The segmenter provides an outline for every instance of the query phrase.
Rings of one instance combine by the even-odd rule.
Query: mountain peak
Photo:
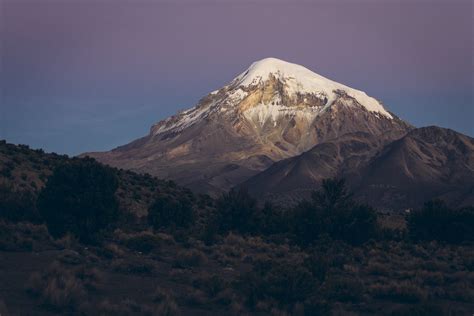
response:
[[[310,71],[310,70],[298,64],[293,63],[289,62],[276,58],[272,57],[268,57],[254,62],[251,65],[248,70],[251,70],[259,72],[266,72],[270,73],[279,72],[289,72],[306,71]]]
[[[301,65],[288,62],[277,58],[269,57],[252,63],[249,68],[234,79],[230,84],[236,88],[256,86],[264,83],[272,77],[278,80],[284,84],[286,92],[290,95],[306,94],[315,95],[319,97],[327,99],[327,104],[330,105],[338,98],[338,92],[342,91],[355,100],[370,112],[378,113],[387,118],[392,119],[392,115],[387,111],[379,101],[369,96],[365,92],[351,88],[322,76]]]
[[[270,74],[278,78],[284,78],[300,80],[309,79],[311,78],[329,80],[300,65],[271,57],[269,57],[253,62],[248,69],[238,76],[235,80],[238,80],[241,85],[249,85],[256,82],[260,79],[264,81],[267,80]]]
[[[275,58],[266,58],[255,62],[242,73],[223,87],[206,95],[192,108],[180,112],[151,126],[149,135],[110,152],[93,156],[118,167],[124,167],[170,179],[204,192],[220,192],[242,182],[256,173],[269,167],[271,163],[299,155],[324,142],[351,133],[366,133],[383,142],[398,138],[411,129],[409,125],[387,112],[377,100],[360,91],[341,84],[319,75],[305,67]]]

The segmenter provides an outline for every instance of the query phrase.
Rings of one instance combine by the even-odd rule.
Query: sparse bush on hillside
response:
[[[407,223],[409,231],[410,237],[415,240],[432,240],[443,241],[451,243],[458,243],[466,241],[474,241],[474,207],[456,210],[450,209],[443,201],[437,200],[427,202],[421,210],[415,211],[409,214],[407,218]]]
[[[148,210],[148,223],[156,229],[174,227],[187,227],[192,224],[195,218],[192,201],[187,195],[173,196],[165,194],[159,194]]]
[[[72,313],[78,310],[81,304],[87,301],[88,292],[96,290],[102,280],[102,273],[95,269],[90,269],[85,267],[71,268],[66,268],[58,263],[54,263],[42,273],[35,273],[31,275],[26,288],[30,294],[39,298],[43,304],[52,308],[66,312]]]
[[[40,222],[40,216],[37,210],[36,205],[36,197],[29,191],[14,191],[11,187],[4,185],[0,185],[0,218],[14,222],[25,221]]]
[[[45,225],[39,225],[26,222],[15,223],[0,221],[0,250],[9,251],[29,251],[33,250],[37,251],[54,247],[52,240]]]
[[[77,236],[82,242],[93,242],[101,230],[105,228],[118,219],[118,204],[114,195],[119,183],[113,170],[98,163],[92,159],[74,159],[55,169],[53,173],[49,178],[45,187],[41,192],[38,199],[38,208],[53,237],[60,237],[70,232]]]

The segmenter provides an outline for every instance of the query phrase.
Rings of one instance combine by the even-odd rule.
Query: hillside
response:
[[[66,155],[59,155],[55,153],[45,153],[42,149],[34,150],[25,145],[18,146],[1,141],[0,144],[0,186],[1,190],[21,194],[25,192],[35,198],[44,185],[54,168],[76,158],[70,158]],[[119,180],[119,186],[116,195],[120,203],[120,207],[138,216],[145,216],[154,194],[157,191],[171,192],[176,191],[176,194],[180,194],[180,192],[189,193],[189,191],[170,182],[158,179],[145,174],[137,174],[129,171],[116,169],[115,171]]]
[[[388,144],[368,134],[349,134],[323,143],[296,157],[278,162],[263,172],[244,182],[241,186],[248,189],[250,193],[261,198],[286,203],[309,197],[312,190],[319,188],[322,179],[332,177],[343,177],[347,179],[358,200],[368,203],[381,209],[392,210],[402,210],[420,207],[425,200],[440,198],[457,207],[472,204],[474,200],[474,139],[451,130],[437,127],[427,127],[413,130],[403,137]]]
[[[268,204],[262,207],[244,192],[232,191],[216,200],[205,196],[198,196],[169,182],[108,167],[87,159],[70,158],[0,142],[0,155],[3,191],[0,200],[0,313],[4,315],[243,315],[332,315],[337,314],[372,315],[467,315],[474,307],[473,269],[474,209],[451,209],[439,202],[429,204],[406,218],[393,215],[383,215],[353,200],[341,181],[331,180],[309,200],[285,210]],[[89,204],[88,198],[95,198],[107,181],[115,182],[119,182],[116,192],[109,192],[119,203],[119,212],[99,231],[93,224],[99,215],[82,208],[85,204],[97,212],[116,204],[102,205],[110,196],[97,201],[99,205]],[[46,194],[57,215],[35,199]],[[347,137],[347,144],[363,142],[365,135]],[[23,192],[32,192],[31,204],[22,205]],[[65,215],[66,222],[49,221],[48,216]],[[78,228],[96,237],[82,241]],[[64,235],[52,237],[59,226],[69,229]],[[15,211],[25,212],[21,218],[10,216]],[[39,217],[27,216],[38,207]],[[94,183],[89,179],[101,179],[100,187]],[[365,161],[362,154],[351,161]],[[341,153],[346,146],[342,143],[337,148]],[[186,211],[192,215],[183,222]],[[81,229],[78,222],[87,223]]]

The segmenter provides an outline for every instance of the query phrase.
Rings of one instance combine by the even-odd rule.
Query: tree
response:
[[[170,227],[170,226],[177,227],[187,227],[192,223],[195,217],[191,199],[186,195],[180,195],[179,197],[163,194],[159,194],[151,206],[148,211],[148,223],[156,229]]]
[[[288,223],[286,219],[286,214],[283,210],[278,208],[270,202],[265,202],[264,206],[255,213],[253,217],[253,221],[255,226],[255,232],[266,235],[285,233],[288,231]]]
[[[312,202],[319,207],[329,212],[350,208],[353,204],[352,195],[348,192],[345,184],[345,180],[341,178],[336,178],[332,179],[323,179],[321,189],[312,193]]]
[[[56,168],[47,181],[46,185],[39,195],[37,204],[39,212],[46,223],[49,231],[53,237],[60,237],[69,232],[75,235],[83,242],[93,242],[100,231],[106,228],[118,218],[118,204],[114,194],[118,187],[118,182],[115,172],[110,168],[102,165],[91,158],[74,159]]]
[[[473,207],[456,210],[451,209],[446,203],[441,200],[435,200],[426,202],[421,210],[415,211],[409,214],[407,218],[407,223],[409,231],[410,237],[415,240],[435,240],[453,243],[457,243],[465,241],[474,241],[474,209]]]
[[[334,239],[342,240],[348,243],[357,245],[363,243],[374,236],[376,228],[376,213],[371,207],[356,203],[348,192],[343,179],[324,179],[320,190],[313,192],[311,201],[303,201],[295,207],[293,215],[293,231],[299,244],[308,245],[323,235],[327,235]]]
[[[254,217],[257,211],[257,205],[256,200],[251,197],[247,192],[241,189],[237,190],[233,189],[223,195],[216,201],[217,209],[217,217],[216,219],[219,231],[221,232],[236,231],[242,233],[248,233],[255,230],[255,226]]]

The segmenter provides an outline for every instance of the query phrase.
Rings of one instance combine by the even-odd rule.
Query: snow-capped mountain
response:
[[[302,66],[273,58],[267,58],[256,62],[222,88],[212,92],[200,100],[196,106],[175,115],[152,126],[150,134],[129,144],[104,153],[92,153],[88,154],[106,163],[119,167],[153,174],[160,177],[169,178],[203,192],[214,192],[228,189],[270,166],[274,162],[298,155],[325,141],[350,133],[363,132],[378,138],[382,142],[401,138],[412,127],[387,111],[379,101],[363,92],[325,78]]]

